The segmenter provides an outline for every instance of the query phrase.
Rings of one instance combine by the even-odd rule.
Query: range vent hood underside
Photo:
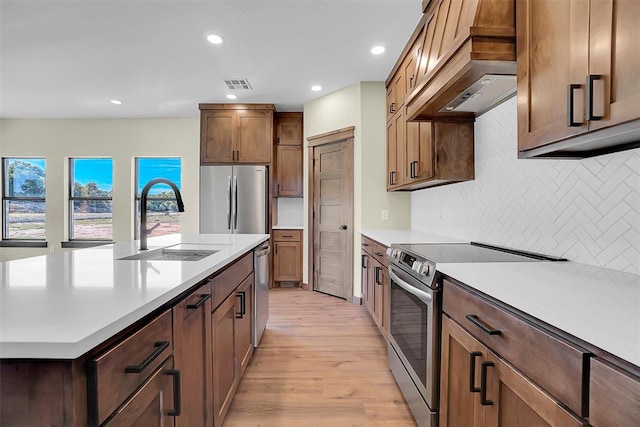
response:
[[[516,76],[512,75],[503,75],[485,74],[446,105],[439,111],[444,113],[455,112],[462,112],[473,113],[477,116],[487,111],[512,96],[516,93]]]

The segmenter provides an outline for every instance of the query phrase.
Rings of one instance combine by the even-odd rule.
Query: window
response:
[[[45,240],[45,158],[3,158],[2,163],[3,184],[2,195],[3,219],[2,240]]]
[[[150,189],[147,201],[147,227],[149,231],[148,236],[157,236],[175,233],[180,233],[180,215],[178,211],[175,195],[169,186],[165,184],[157,184]],[[147,182],[155,178],[166,178],[174,183],[181,190],[181,158],[136,158],[135,167],[136,209],[135,222],[136,238],[139,238],[140,222],[140,202],[141,192]]]
[[[113,236],[112,216],[113,218],[112,200],[113,174],[112,159],[106,158],[71,158],[69,162],[70,202],[69,210],[70,214],[69,235],[69,240],[112,240]]]

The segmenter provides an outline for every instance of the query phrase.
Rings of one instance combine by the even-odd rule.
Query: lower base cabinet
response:
[[[582,426],[586,424],[574,417],[536,385],[517,371],[467,332],[454,321],[443,315],[440,426],[457,427],[461,426],[478,427],[518,426],[537,427],[563,427]]]
[[[177,371],[173,370],[173,358],[169,357],[158,370],[154,372],[146,382],[103,426],[108,427],[164,427],[173,425],[174,419],[178,420],[181,413],[181,397],[179,391],[180,376]]]
[[[236,292],[236,298],[238,298],[239,308],[235,318],[236,324],[236,329],[235,352],[237,356],[237,363],[240,377],[242,377],[251,360],[254,348],[253,343],[253,302],[254,274],[250,274],[242,283],[238,288]]]
[[[211,283],[207,281],[189,296],[173,308],[174,352],[175,365],[181,367],[182,395],[182,415],[176,418],[175,427],[211,426],[213,422],[212,403],[212,393],[211,312]]]
[[[383,337],[388,340],[390,320],[390,281],[385,257],[384,257],[387,247],[362,236],[361,262],[362,298],[362,303],[367,309]]]

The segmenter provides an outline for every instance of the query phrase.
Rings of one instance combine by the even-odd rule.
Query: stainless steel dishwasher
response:
[[[265,330],[269,315],[269,302],[268,298],[269,286],[269,259],[270,247],[268,241],[254,249],[254,299],[253,314],[254,334],[253,339],[254,347],[257,347]]]

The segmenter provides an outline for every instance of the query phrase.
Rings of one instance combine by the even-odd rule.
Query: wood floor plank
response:
[[[296,288],[270,289],[270,319],[260,345],[254,354],[252,363],[247,370],[226,419],[225,427],[253,426],[270,427],[301,427],[312,426],[415,427],[415,422],[388,368],[386,344],[364,308],[329,296]]]

